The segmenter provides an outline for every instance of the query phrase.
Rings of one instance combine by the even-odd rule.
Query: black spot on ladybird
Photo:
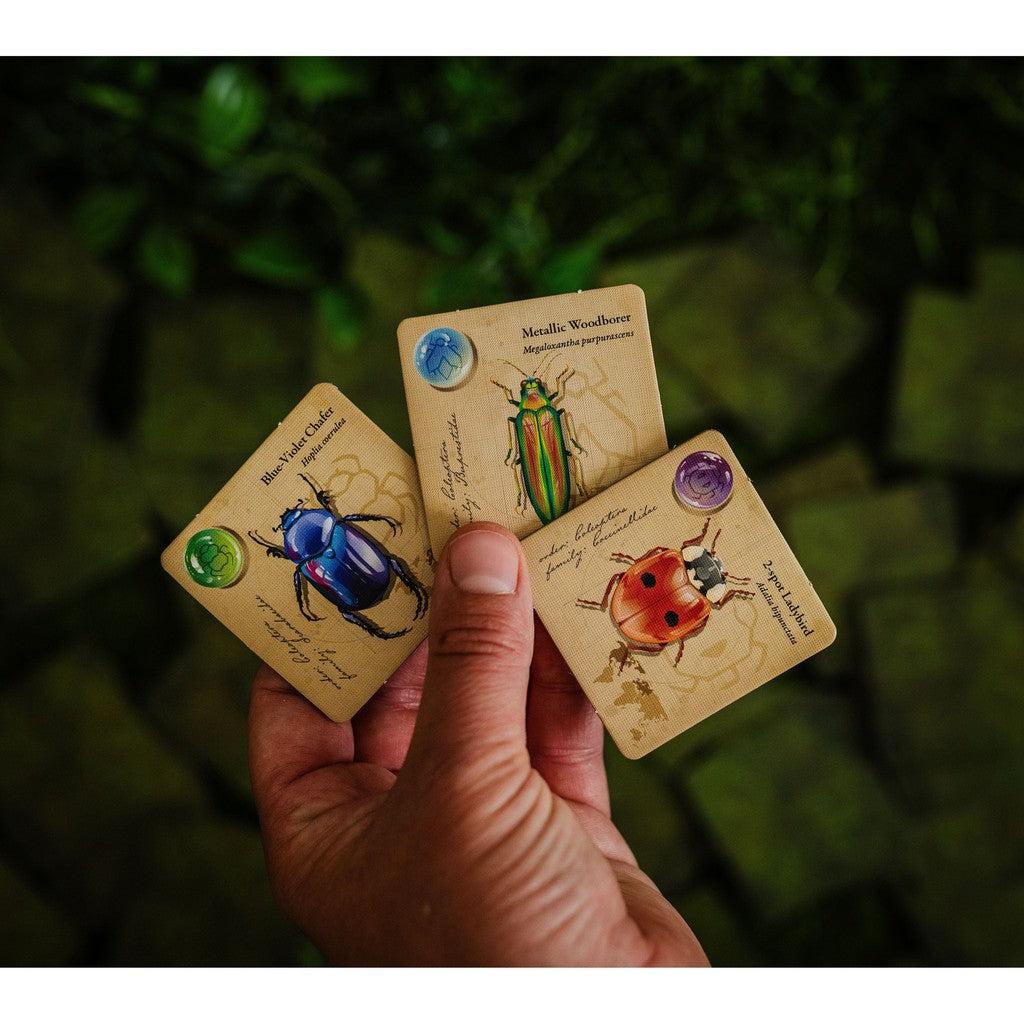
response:
[[[654,574],[650,572],[644,572],[641,576],[642,585],[646,588],[654,588],[656,581]]]
[[[668,626],[673,627],[677,626],[679,622],[679,615],[674,611],[669,611],[665,612],[664,619]]]

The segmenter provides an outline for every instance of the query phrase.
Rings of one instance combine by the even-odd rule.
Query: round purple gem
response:
[[[729,463],[719,455],[708,451],[698,451],[686,456],[679,465],[675,475],[674,490],[680,501],[692,508],[703,511],[713,510],[723,505],[730,497],[733,487],[733,474]]]

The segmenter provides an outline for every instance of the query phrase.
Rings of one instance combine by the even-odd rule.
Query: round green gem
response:
[[[192,535],[187,543],[184,556],[186,570],[195,582],[205,587],[222,588],[230,586],[240,578],[245,568],[245,552],[241,541],[234,533],[223,528],[216,527],[202,530]]]

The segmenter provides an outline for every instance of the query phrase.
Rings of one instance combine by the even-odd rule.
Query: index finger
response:
[[[355,752],[359,761],[379,765],[395,773],[401,768],[405,760],[414,728],[422,694],[427,654],[427,645],[425,639],[359,712],[354,719]]]
[[[604,729],[595,709],[580,687],[539,618],[535,628],[534,658],[531,668],[527,710],[527,743],[532,763],[554,793],[566,799],[587,805],[606,815],[611,813],[603,755]]]
[[[288,684],[279,674],[265,664],[257,671],[252,687],[249,716],[249,752],[250,772],[255,800],[261,812],[299,778],[323,767],[353,761],[354,743],[351,723],[336,723],[329,719]]]

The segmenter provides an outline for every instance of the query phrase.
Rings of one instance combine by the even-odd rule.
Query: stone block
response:
[[[1024,254],[1017,252],[988,252],[979,259],[977,288],[967,297],[923,288],[911,297],[905,318],[891,435],[892,453],[909,462],[978,474],[1018,474],[1024,471],[1024,403],[1020,398],[1020,382],[1024,375]]]
[[[609,745],[606,754],[613,821],[632,849],[642,870],[649,874],[663,891],[669,894],[676,892],[692,878],[697,866],[696,843],[682,805],[656,771],[643,762],[627,760]]]
[[[854,611],[857,602],[880,588],[915,580],[941,577],[955,568],[958,551],[955,504],[949,487],[940,481],[925,481],[877,490],[811,499],[795,505],[781,517],[783,532],[836,624],[838,635],[835,645],[813,661],[817,671],[847,669],[855,654]]]
[[[255,829],[211,817],[200,817],[160,820],[149,830],[139,855],[144,871],[139,891],[115,931],[107,960],[112,964],[142,966],[296,966],[305,944],[297,930],[283,917],[271,898],[260,838]]]
[[[715,843],[759,913],[764,918],[782,918],[823,897],[884,872],[894,849],[896,814],[868,763],[852,749],[799,717],[782,717],[738,739],[691,770],[686,780],[690,796]]]
[[[1020,667],[1024,660],[1024,599],[1018,589],[1005,585],[974,585],[948,584],[913,587],[874,596],[864,602],[863,617],[876,726],[886,760],[896,773],[905,792],[918,806],[934,807],[1011,799],[1019,809],[1024,791],[1024,692],[1019,685]]]
[[[771,452],[783,448],[807,412],[825,400],[831,387],[863,349],[868,339],[868,322],[852,305],[833,293],[817,288],[810,273],[778,252],[762,246],[735,242],[692,247],[654,258],[625,260],[608,268],[602,278],[607,283],[635,283],[646,291],[653,336],[670,348],[681,366],[686,367],[713,402],[738,420]]]
[[[0,920],[4,921],[0,933],[0,967],[15,967],[62,966],[73,959],[81,941],[81,937],[68,919],[46,899],[41,896],[8,865],[0,860]]]
[[[137,871],[137,846],[150,821],[170,812],[204,805],[204,795],[190,768],[175,757],[142,720],[107,663],[87,649],[75,649],[43,665],[34,674],[9,689],[0,705],[0,746],[5,752],[5,771],[0,774],[0,818],[14,848],[33,865],[71,917],[90,923],[105,920],[123,901]]]

